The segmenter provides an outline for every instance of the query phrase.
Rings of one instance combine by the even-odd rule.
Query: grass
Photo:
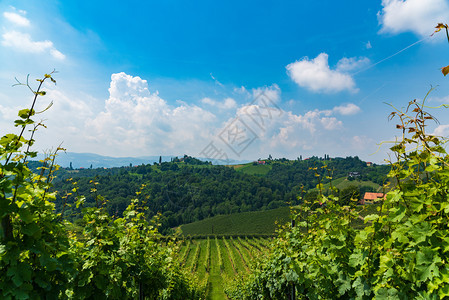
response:
[[[381,186],[371,181],[352,180],[352,181],[349,180],[345,177],[339,177],[341,178],[333,179],[332,181],[332,185],[340,190],[345,188],[349,186],[356,186],[360,188],[360,187],[365,186],[371,187],[375,190],[373,191],[377,191],[381,190]],[[325,183],[327,184],[323,184],[323,188],[326,190],[329,189],[330,185],[329,183]]]
[[[218,250],[215,241],[211,239],[211,262],[210,269],[209,284],[209,288],[207,298],[208,300],[219,299],[227,299],[224,293],[224,289],[221,274],[220,268],[218,264]]]
[[[228,215],[223,215],[217,216],[196,222],[182,225],[180,228],[182,235],[247,235],[267,235],[274,234],[277,228],[276,222],[283,224],[288,222],[290,219],[290,212],[289,207],[282,207],[277,209],[262,211],[240,213]]]

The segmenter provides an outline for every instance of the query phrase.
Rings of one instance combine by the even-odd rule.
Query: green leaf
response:
[[[368,222],[376,220],[380,217],[379,216],[378,214],[371,214],[364,217],[365,224],[367,222]]]
[[[394,208],[390,210],[392,213],[392,217],[391,221],[394,222],[398,222],[402,220],[404,218],[406,210],[405,211],[405,206],[402,205],[398,207],[400,208]]]
[[[28,109],[23,109],[18,112],[18,116],[23,119],[26,119],[34,115],[36,111]],[[31,114],[30,112],[31,110]]]
[[[365,257],[363,253],[359,252],[357,253],[352,253],[349,258],[349,265],[352,267],[356,267],[363,264],[364,262]],[[358,250],[357,248],[356,251]]]
[[[34,216],[30,211],[28,207],[23,207],[19,209],[19,212],[20,218],[23,222],[28,223],[32,222],[34,218]]]
[[[397,296],[398,292],[397,289],[393,288],[380,288],[376,293],[376,299],[388,299],[386,300],[400,299],[398,295]]]
[[[11,266],[8,270],[6,274],[7,274],[7,276],[11,277],[11,278],[13,282],[16,287],[19,287],[23,284],[23,280],[21,276],[17,266]]]
[[[31,236],[35,236],[38,233],[40,233],[40,229],[38,225],[35,223],[28,223],[30,224],[25,224],[22,228],[22,232],[27,235]],[[40,234],[39,235],[40,237]]]
[[[24,120],[15,120],[14,122],[14,126],[16,127],[20,126],[24,126],[32,124],[34,124],[34,121],[31,119],[26,119]]]
[[[347,290],[348,292],[351,288],[351,281],[349,280],[342,280],[339,282],[343,282],[338,286],[338,289],[339,295],[344,295]]]
[[[440,297],[440,299],[442,299],[446,297],[449,297],[449,284],[445,284],[443,287],[438,290],[438,294]]]

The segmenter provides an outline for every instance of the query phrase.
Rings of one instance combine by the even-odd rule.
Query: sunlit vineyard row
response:
[[[263,238],[233,237],[228,238],[214,237],[210,237],[206,239],[197,239],[187,240],[180,242],[179,259],[182,266],[193,274],[205,285],[207,285],[207,299],[225,299],[224,289],[226,288],[227,279],[248,274],[254,261],[263,256],[269,251],[270,240]]]

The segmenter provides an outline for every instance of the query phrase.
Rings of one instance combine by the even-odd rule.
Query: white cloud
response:
[[[431,97],[429,100],[429,101],[443,103],[449,103],[449,94],[448,96],[440,97]]]
[[[2,35],[3,39],[1,43],[6,47],[10,47],[22,52],[35,53],[44,53],[48,52],[50,55],[59,60],[65,59],[65,55],[56,49],[51,41],[47,40],[43,41],[32,41],[30,34],[23,33],[16,31],[9,31]]]
[[[254,120],[259,121],[255,116],[260,115],[265,117],[262,129],[262,131],[268,130],[265,132],[260,132],[261,135],[271,136],[269,132],[271,130],[275,131],[279,129],[293,127],[300,131],[306,131],[310,134],[314,134],[323,129],[328,130],[334,130],[342,128],[342,122],[336,118],[332,116],[332,110],[317,110],[308,111],[302,115],[300,114],[297,115],[289,111],[285,113],[281,112],[277,113],[272,109],[271,114],[263,114],[267,107],[256,105],[247,105],[249,106],[244,106],[238,109],[237,113],[237,117],[243,119],[245,123],[251,125]],[[260,128],[254,126],[253,131],[261,131]],[[284,129],[284,137],[286,133]]]
[[[370,41],[368,41],[365,45],[366,49],[371,49],[372,47],[372,45]]]
[[[356,58],[354,57],[350,58],[346,58],[344,57],[338,61],[336,71],[339,72],[346,72],[351,71],[362,68],[368,65],[369,65],[370,61],[368,58],[364,57]]]
[[[200,101],[205,104],[227,110],[236,108],[237,106],[237,104],[235,100],[231,98],[227,98],[223,100],[225,101],[217,101],[207,97],[204,98]]]
[[[2,117],[1,119],[3,120],[12,121],[16,119],[17,117],[17,112],[21,109],[23,109],[19,106],[13,106],[15,107],[8,106],[4,106],[0,104],[0,114]]]
[[[234,92],[238,94],[242,94],[247,95],[248,93],[247,89],[243,86],[242,86],[239,88],[235,87],[233,90]]]
[[[182,103],[178,106],[172,107],[156,93],[151,94],[148,89],[147,81],[140,78],[131,76],[123,73],[112,74],[109,91],[110,97],[106,100],[104,110],[86,123],[86,131],[90,133],[89,140],[100,152],[112,155],[131,155],[135,156],[154,155],[158,153],[167,154],[178,154],[185,151],[192,155],[197,155],[210,141],[213,130],[211,124],[216,118],[213,114],[197,106]]]
[[[449,18],[449,6],[447,0],[382,0],[383,9],[378,14],[379,21],[382,26],[380,33],[391,33],[396,34],[404,32],[412,32],[423,37],[429,36],[433,31],[436,24],[441,22],[446,23]]]
[[[351,115],[359,113],[362,110],[358,106],[352,103],[347,103],[349,104],[334,107],[333,110],[335,112],[342,115]]]
[[[297,61],[286,66],[288,73],[292,80],[296,82],[300,86],[305,88],[313,92],[335,93],[347,90],[351,92],[357,92],[358,90],[353,79],[350,75],[337,70],[331,70],[328,63],[328,55],[325,53],[321,53],[314,59],[310,60],[306,57],[301,60]],[[353,65],[357,65],[356,61]],[[342,63],[346,66],[349,65]]]
[[[50,49],[50,54],[55,58],[59,60],[63,60],[65,59],[65,55],[56,49],[52,48],[54,49]]]
[[[261,100],[270,102],[274,104],[280,101],[281,90],[277,84],[274,84],[268,87],[262,87],[256,88],[252,90],[253,96],[253,101],[257,102],[259,98]]]
[[[226,98],[224,104],[224,108],[227,109],[231,109],[236,108],[237,104],[235,100],[231,98]]]
[[[273,153],[279,153],[284,156],[287,153],[303,153],[310,150],[317,151],[317,149],[326,149],[333,140],[337,139],[341,136],[334,131],[343,129],[343,123],[336,118],[328,115],[328,111],[313,110],[297,115],[289,111],[281,116],[262,136],[261,146],[265,151]]]
[[[201,100],[201,101],[203,104],[207,104],[213,106],[217,106],[217,104],[218,102],[210,98],[206,97]]]
[[[26,27],[30,25],[30,21],[26,18],[16,13],[10,12],[4,12],[3,15],[8,21],[16,25]]]
[[[449,137],[449,125],[439,125],[439,126],[435,128],[434,133],[433,131],[432,135],[443,137]]]
[[[362,151],[367,149],[368,148],[373,148],[373,144],[374,146],[376,144],[374,140],[373,139],[363,135],[361,136],[355,135],[357,136],[353,136],[352,138],[349,142],[351,146],[350,149],[355,150]]]
[[[342,122],[338,120],[334,117],[322,117],[320,121],[323,126],[326,130],[334,130],[338,129],[342,127]]]

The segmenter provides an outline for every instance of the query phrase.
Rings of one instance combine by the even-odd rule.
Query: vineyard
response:
[[[254,260],[265,255],[268,252],[270,240],[262,238],[236,237],[223,238],[219,237],[210,237],[206,239],[187,239],[179,243],[180,248],[179,252],[180,262],[184,268],[197,276],[203,285],[207,285],[207,299],[226,299],[224,292],[226,286],[225,282],[238,276],[246,275],[250,270],[251,265]]]

